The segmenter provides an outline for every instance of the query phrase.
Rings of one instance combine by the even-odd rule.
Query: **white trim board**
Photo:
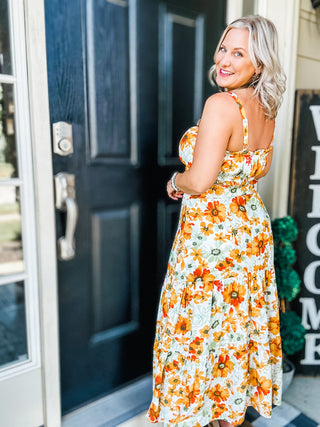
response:
[[[44,0],[25,0],[25,18],[28,78],[31,120],[30,121],[32,141],[34,183],[35,193],[36,217],[38,255],[38,270],[40,301],[40,322],[43,389],[44,423],[46,427],[61,427],[59,354],[58,335],[58,308],[57,285],[56,250],[55,215],[53,185],[51,138],[49,111],[48,90],[46,56]]]
[[[242,17],[243,11],[243,0],[227,0],[226,9],[226,25],[230,24],[234,20],[239,18]]]
[[[284,100],[276,120],[276,124],[274,142],[274,154],[271,169],[266,177],[259,181],[258,187],[263,199],[272,218],[284,216],[287,214],[291,160],[292,131],[294,111],[295,87],[295,83],[297,52],[299,9],[299,0],[283,0],[279,6],[279,0],[256,0],[256,12],[268,18],[274,22],[277,28],[279,37],[279,47],[281,62],[287,77],[287,89],[284,96]]]

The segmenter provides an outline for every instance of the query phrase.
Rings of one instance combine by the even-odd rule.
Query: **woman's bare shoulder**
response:
[[[229,93],[225,92],[218,92],[212,95],[207,98],[206,102],[214,103],[225,104],[225,103],[229,105],[232,103],[234,103],[234,101],[232,97]]]
[[[236,114],[239,114],[237,105],[233,98],[228,93],[224,92],[220,92],[214,94],[207,98],[205,105],[204,112],[207,111],[210,115],[210,113],[214,113],[220,117],[221,116],[226,120],[229,116],[233,119]]]
[[[224,92],[219,92],[210,96],[206,101],[206,105],[212,108],[218,109],[220,111],[224,113],[227,111],[229,112],[235,110],[233,111],[237,111],[237,105],[233,98],[228,93]]]

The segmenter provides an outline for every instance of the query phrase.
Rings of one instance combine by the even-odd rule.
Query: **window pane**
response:
[[[14,109],[13,86],[9,84],[0,84],[0,179],[7,179],[11,177],[18,177],[17,164],[16,144],[15,129]]]
[[[14,186],[4,186],[0,186],[0,275],[4,275],[21,272],[24,270],[22,246],[22,235],[20,210],[19,193],[19,188]]]
[[[0,369],[5,367],[10,364],[28,359],[26,324],[25,307],[25,297],[24,282],[17,282],[3,285],[0,286]]]
[[[10,38],[9,33],[10,29],[9,24],[9,15],[8,0],[0,0],[0,74],[12,74],[11,58],[10,51]]]

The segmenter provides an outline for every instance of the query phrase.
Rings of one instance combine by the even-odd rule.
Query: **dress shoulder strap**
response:
[[[229,91],[230,92],[227,92],[236,102],[239,108],[240,113],[242,118],[243,124],[243,148],[247,148],[248,144],[248,121],[245,110],[238,96],[233,92]]]

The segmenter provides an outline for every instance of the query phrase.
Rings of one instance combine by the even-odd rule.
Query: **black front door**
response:
[[[178,204],[169,202],[165,194],[166,181],[179,164],[177,157],[177,142],[183,131],[199,119],[204,99],[213,92],[206,78],[216,43],[223,28],[225,1],[199,0],[174,0],[169,2],[152,0],[45,0],[49,90],[51,123],[62,121],[72,124],[74,148],[73,154],[66,156],[53,155],[54,173],[67,172],[75,175],[76,193],[79,215],[75,236],[76,251],[73,260],[58,262],[59,285],[62,406],[65,412],[101,395],[109,393],[128,382],[151,371],[151,362],[157,304],[179,208]],[[65,232],[65,215],[57,211],[57,238]]]

